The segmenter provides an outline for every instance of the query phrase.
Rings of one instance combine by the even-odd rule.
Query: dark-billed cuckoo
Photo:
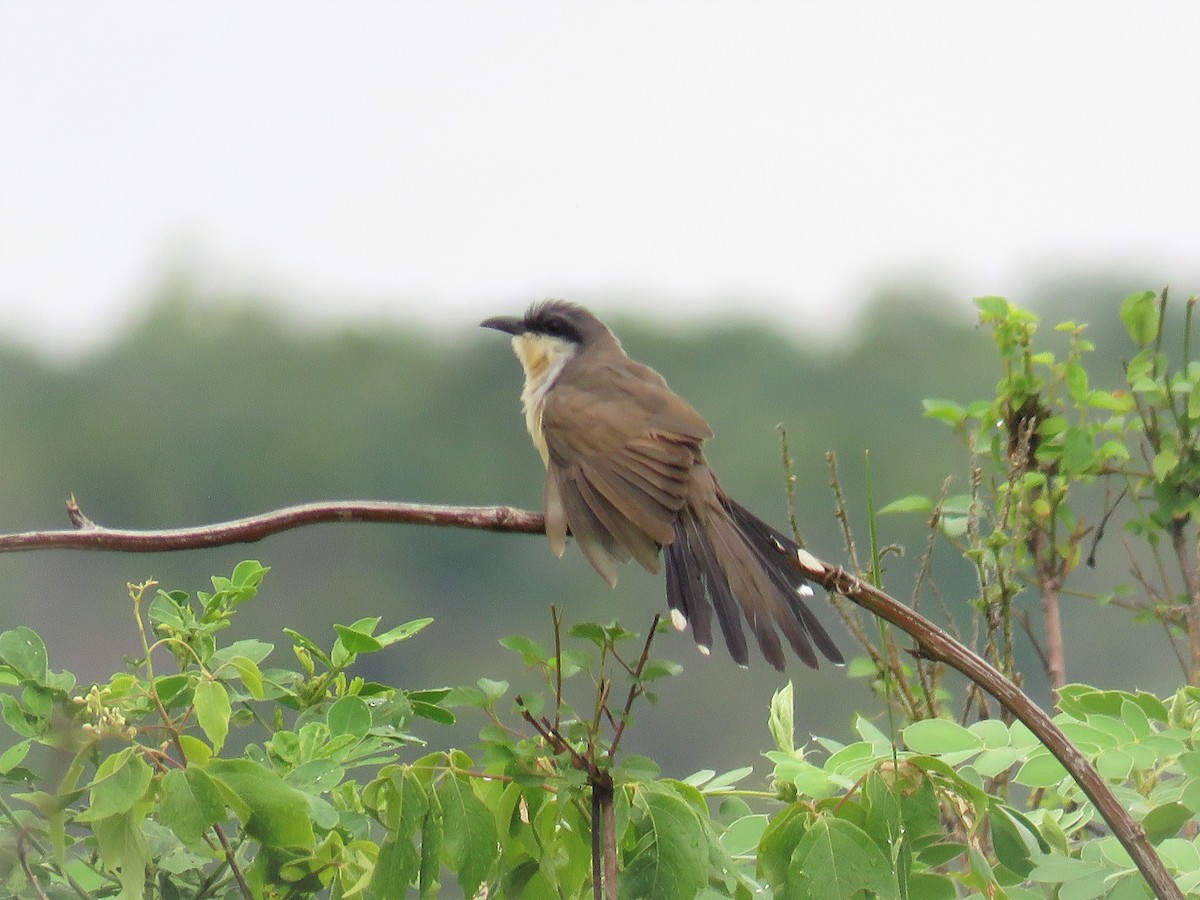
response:
[[[713,609],[732,658],[744,667],[749,659],[741,620],[749,625],[766,660],[782,672],[785,663],[777,628],[807,666],[818,667],[813,644],[833,663],[844,662],[835,644],[801,599],[814,593],[793,563],[800,547],[727,496],[703,456],[702,445],[713,433],[701,415],[672,391],[657,372],[630,359],[613,333],[589,311],[575,304],[556,300],[532,305],[523,317],[492,317],[480,324],[509,334],[526,378],[521,396],[527,428],[547,468],[544,492],[545,529],[553,552],[561,557],[569,531],[594,569],[615,588],[618,564],[632,560],[656,574],[661,552],[666,561],[666,591],[673,624],[682,631],[689,623],[701,652],[711,651]]]

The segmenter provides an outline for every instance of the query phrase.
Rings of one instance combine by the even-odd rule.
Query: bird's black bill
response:
[[[497,330],[514,336],[521,333],[524,329],[524,320],[518,317],[502,316],[487,319],[480,323],[480,327]]]

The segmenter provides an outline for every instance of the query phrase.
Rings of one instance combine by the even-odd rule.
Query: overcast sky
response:
[[[609,298],[639,296],[648,312],[760,310],[806,323],[838,320],[884,278],[931,272],[963,296],[1021,292],[1033,278],[1080,268],[1137,268],[1185,293],[1200,290],[1200,2],[1172,2],[687,2],[76,2],[0,0],[0,330],[71,350],[117,328],[173,266],[189,266],[204,285],[267,291],[301,314],[418,317],[456,327],[546,296],[570,296],[611,310]]]

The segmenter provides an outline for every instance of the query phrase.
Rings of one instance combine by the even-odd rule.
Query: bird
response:
[[[666,597],[673,625],[681,632],[690,626],[700,653],[710,655],[713,641],[713,611],[731,658],[746,667],[750,657],[743,622],[749,627],[765,660],[782,673],[786,667],[780,632],[800,660],[812,669],[819,666],[814,646],[830,663],[844,664],[840,650],[804,601],[814,592],[795,564],[800,548],[795,542],[727,496],[704,457],[703,446],[714,434],[703,416],[670,389],[660,373],[630,358],[613,332],[585,307],[560,299],[532,304],[523,315],[486,318],[480,326],[508,334],[524,374],[521,403],[528,432],[546,468],[543,502],[546,535],[554,554],[563,557],[569,532],[594,570],[615,589],[619,565],[633,560],[653,574],[665,560]]]

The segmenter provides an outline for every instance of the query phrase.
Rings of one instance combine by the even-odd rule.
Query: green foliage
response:
[[[1024,726],[986,718],[966,727],[946,719],[919,720],[903,729],[898,747],[866,720],[859,719],[860,741],[848,744],[818,738],[813,751],[796,750],[776,732],[776,749],[769,752],[777,791],[795,800],[771,818],[758,848],[758,872],[778,897],[851,896],[866,889],[881,897],[958,897],[973,891],[1001,890],[1009,897],[1048,896],[1042,892],[1061,888],[1061,896],[1151,896],[1116,837],[1093,837],[1101,823],[1095,809],[1058,763]],[[1165,701],[1143,692],[1101,691],[1082,684],[1064,689],[1056,722],[1110,781],[1124,805],[1143,826],[1185,892],[1200,892],[1200,841],[1193,826],[1200,803],[1200,690],[1187,686]],[[775,695],[771,723],[790,717],[791,686]],[[1086,869],[1086,889],[1074,881]]]
[[[380,848],[370,837],[379,808],[363,804],[349,770],[369,773],[387,766],[421,741],[408,730],[416,717],[447,723],[453,716],[443,705],[448,690],[407,692],[349,675],[347,669],[363,654],[374,653],[416,634],[431,620],[420,618],[377,635],[378,617],[339,627],[328,652],[311,639],[287,629],[300,670],[265,666],[275,647],[256,638],[219,642],[241,605],[253,599],[268,569],[251,560],[238,565],[229,578],[213,577],[213,592],[155,591],[153,582],[128,586],[144,653],[128,670],[77,695],[73,675],[50,671],[46,647],[34,630],[21,626],[0,634],[0,699],[6,724],[19,739],[0,752],[0,775],[7,794],[0,808],[6,821],[2,876],[9,890],[20,893],[40,884],[86,896],[162,896],[309,895],[322,890],[337,896],[361,896],[371,880]],[[154,652],[174,660],[176,672],[156,674]]]
[[[964,726],[946,718],[907,724],[894,741],[864,718],[857,719],[858,742],[826,740],[795,746],[792,685],[777,691],[768,716],[770,774],[756,787],[751,766],[720,774],[703,770],[681,781],[662,777],[652,760],[620,752],[621,738],[658,679],[679,672],[676,664],[650,656],[651,644],[616,624],[563,625],[555,614],[555,652],[522,635],[501,639],[523,666],[540,674],[544,691],[511,698],[508,683],[487,679],[450,691],[400,691],[346,673],[355,655],[402,641],[427,624],[421,619],[378,634],[374,617],[340,629],[329,650],[298,634],[291,638],[298,671],[264,666],[274,648],[257,640],[219,641],[242,602],[252,599],[266,570],[251,562],[194,601],[177,591],[157,591],[149,606],[157,640],[129,671],[76,696],[71,675],[51,671],[41,638],[24,626],[0,633],[0,680],[6,724],[19,738],[0,754],[6,840],[0,849],[5,887],[17,896],[33,885],[74,896],[351,897],[439,896],[448,873],[464,895],[581,898],[592,895],[592,792],[609,777],[622,898],[750,897],[768,888],[778,897],[947,897],[1149,896],[1115,837],[1096,837],[1097,811],[1025,727],[989,718]],[[1189,686],[1170,698],[1072,685],[1063,688],[1057,723],[1111,782],[1187,891],[1200,891],[1200,844],[1192,826],[1200,803],[1200,691]],[[451,718],[447,705],[478,709],[485,717],[477,759],[460,750],[410,756],[419,739],[407,731],[419,709],[435,723]],[[160,676],[147,661],[155,648],[175,650],[179,671]],[[138,625],[152,583],[129,586]]]
[[[1186,303],[1178,369],[1164,346],[1170,336],[1167,293],[1133,293],[1120,306],[1120,317],[1137,352],[1125,363],[1123,384],[1111,389],[1097,388],[1084,363],[1094,346],[1084,335],[1087,326],[1067,320],[1054,328],[1069,341],[1064,355],[1039,345],[1039,316],[997,297],[979,298],[980,322],[990,328],[1003,371],[993,397],[964,404],[927,399],[925,414],[950,425],[969,450],[970,492],[936,498],[913,494],[889,503],[881,512],[927,515],[973,566],[980,591],[975,600],[988,654],[1003,672],[1014,674],[1013,602],[1025,589],[1036,590],[1045,612],[1042,652],[1052,689],[1064,683],[1064,639],[1058,623],[1058,600],[1081,565],[1093,566],[1109,522],[1119,522],[1140,546],[1127,540],[1123,547],[1143,596],[1124,584],[1096,600],[1132,609],[1138,618],[1159,620],[1174,641],[1186,677],[1200,685],[1200,616],[1187,610],[1200,602],[1194,519],[1200,507],[1200,361],[1192,360],[1191,323],[1196,297]],[[1172,578],[1161,548],[1169,546],[1179,573]]]

